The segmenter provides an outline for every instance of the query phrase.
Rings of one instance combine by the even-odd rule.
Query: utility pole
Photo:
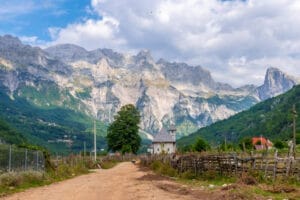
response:
[[[296,158],[296,120],[297,114],[295,105],[294,103],[292,112],[293,114],[293,154],[295,160]]]
[[[86,156],[86,144],[85,140],[83,144],[84,146],[84,154],[83,155],[85,159]]]
[[[94,120],[94,160],[96,163],[97,155],[97,151],[96,148],[97,150],[96,143],[96,120]]]

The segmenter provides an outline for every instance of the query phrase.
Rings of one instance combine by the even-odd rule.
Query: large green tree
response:
[[[108,149],[114,151],[120,151],[123,153],[121,154],[128,153],[134,153],[136,154],[139,148],[141,143],[141,139],[139,135],[138,135],[140,119],[140,114],[138,110],[136,109],[134,105],[130,104],[123,106],[114,118],[115,118],[114,122],[109,126],[107,135]]]

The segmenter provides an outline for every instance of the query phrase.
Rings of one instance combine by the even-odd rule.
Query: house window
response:
[[[158,153],[159,152],[159,148],[157,148]]]
[[[170,151],[169,147],[168,150],[167,148],[168,152]]]

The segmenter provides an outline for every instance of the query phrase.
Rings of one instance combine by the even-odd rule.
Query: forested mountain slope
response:
[[[295,103],[297,113],[300,113],[300,85],[293,87],[291,90],[281,95],[262,102],[250,108],[250,109],[237,114],[227,119],[215,123],[207,127],[199,129],[198,131],[188,136],[183,138],[178,141],[179,147],[193,143],[198,136],[202,137],[210,141],[211,143],[216,145],[224,141],[225,137],[230,141],[235,142],[246,136],[258,136],[262,135],[271,139],[278,139],[287,140],[292,138],[292,108]],[[300,132],[300,117],[296,119],[297,125],[296,129],[299,134]]]

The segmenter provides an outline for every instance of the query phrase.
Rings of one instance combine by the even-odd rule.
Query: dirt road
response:
[[[176,183],[166,178],[155,175],[148,171],[142,170],[132,163],[126,162],[127,163],[122,163],[111,169],[107,170],[98,170],[94,173],[84,175],[58,183],[38,188],[30,189],[24,192],[18,193],[11,196],[5,197],[2,199],[9,200],[139,200],[137,199],[146,200],[170,200],[203,199],[217,199],[222,198],[213,195],[208,191],[204,191],[192,189],[189,188]]]

